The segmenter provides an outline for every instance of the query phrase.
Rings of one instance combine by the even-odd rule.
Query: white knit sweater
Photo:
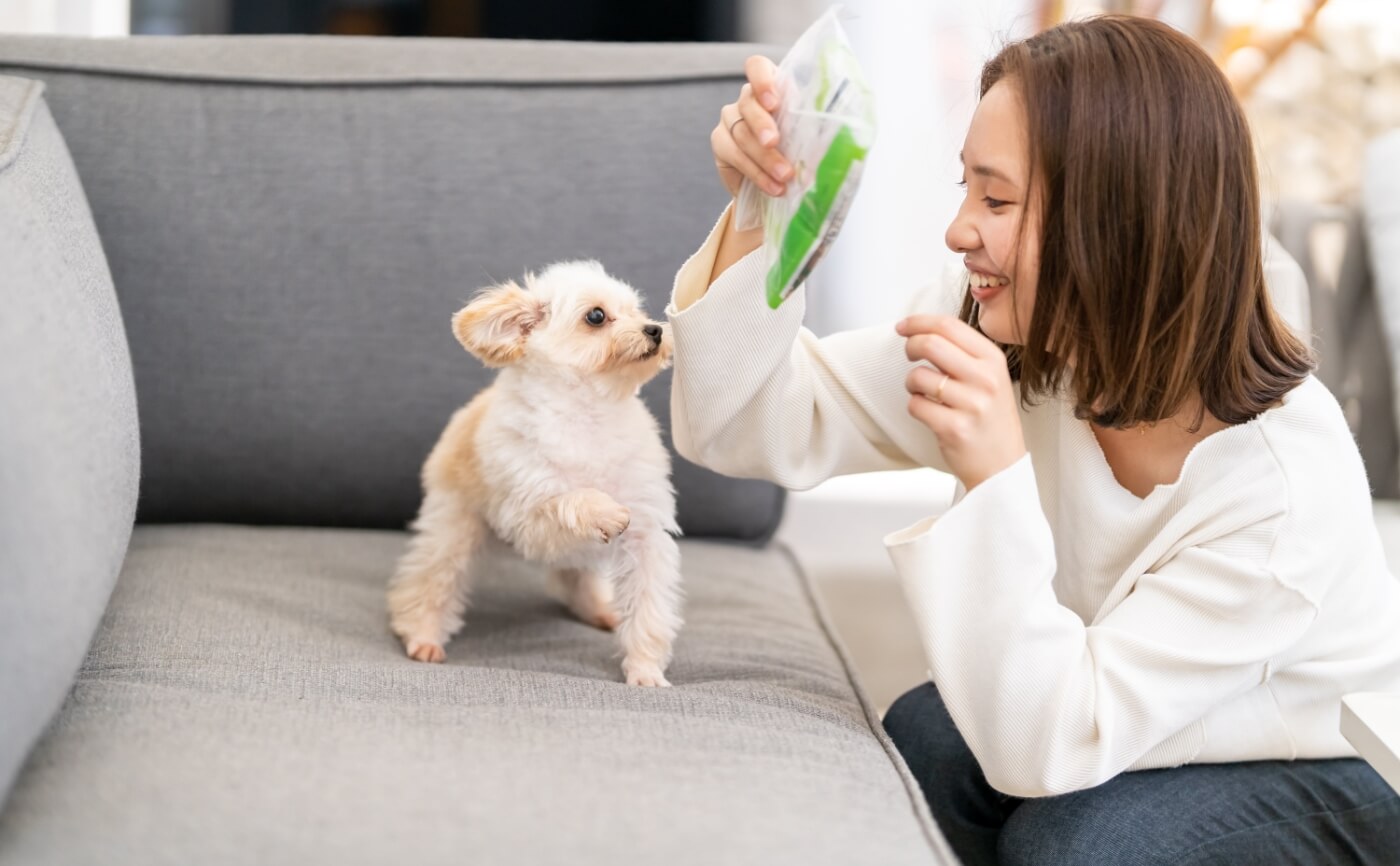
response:
[[[956,500],[951,509],[885,539],[921,632],[932,679],[992,786],[1006,793],[1030,798],[1092,787],[1123,771],[1204,762],[1354,756],[1338,729],[1340,696],[1358,690],[1400,690],[1400,586],[1387,569],[1372,513],[1365,470],[1339,406],[1323,385],[1311,377],[1258,419],[1208,436],[1189,454],[1178,480],[1140,499],[1117,483],[1088,424],[1075,418],[1065,400],[1050,399],[1021,413],[1028,456]],[[765,303],[760,255],[751,253],[708,287],[719,231],[680,269],[669,314],[676,346],[671,425],[677,449],[689,459],[727,475],[763,478],[800,490],[835,475],[921,466],[944,467],[935,437],[906,413],[905,376],[910,367],[892,324],[818,338],[802,327],[804,289],[774,312]],[[947,285],[919,305],[935,309],[958,291]]]

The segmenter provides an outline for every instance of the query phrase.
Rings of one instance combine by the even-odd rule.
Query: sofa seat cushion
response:
[[[954,863],[835,644],[805,580],[781,548],[757,549],[714,542],[682,542],[689,604],[667,690],[632,688],[621,683],[615,637],[575,622],[546,592],[543,572],[497,550],[483,562],[475,603],[443,666],[410,662],[387,630],[383,589],[406,536],[389,531],[201,526],[137,527],[124,571],[72,694],[24,769],[0,823],[0,863],[356,864],[415,863]]]

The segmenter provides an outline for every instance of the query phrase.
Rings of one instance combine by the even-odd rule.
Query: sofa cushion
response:
[[[451,336],[450,316],[477,288],[565,258],[594,257],[642,292],[653,315],[661,316],[676,268],[707,232],[724,199],[707,148],[719,106],[735,97],[748,48],[730,45],[584,45],[454,40],[223,37],[110,40],[2,37],[0,65],[46,80],[55,116],[69,141],[106,247],[131,339],[145,458],[140,520],[402,528],[419,504],[418,468],[449,416],[491,377]],[[675,458],[681,526],[688,535],[763,539],[777,527],[783,496],[770,484],[722,478]],[[665,425],[668,376],[649,385],[643,395]]]
[[[909,777],[853,680],[804,579],[779,547],[760,550],[716,542],[682,542],[689,602],[667,689],[630,688],[621,682],[614,636],[580,624],[547,596],[540,571],[496,550],[465,626],[440,666],[409,661],[387,629],[383,589],[406,537],[387,531],[138,526],[125,569],[76,687],[53,730],[38,748],[0,821],[0,863],[323,864],[443,863],[899,864],[952,862]]]
[[[24,757],[62,702],[83,657],[117,577],[130,535],[136,499],[139,462],[136,410],[131,366],[111,279],[86,200],[65,144],[44,102],[40,82],[0,76],[0,803]]]

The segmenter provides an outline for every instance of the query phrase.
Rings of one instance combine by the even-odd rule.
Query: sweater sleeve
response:
[[[935,684],[993,788],[1021,797],[1054,795],[1095,786],[1131,767],[1140,757],[1220,704],[1243,694],[1267,679],[1270,659],[1298,641],[1318,612],[1306,595],[1280,581],[1267,562],[1241,557],[1230,536],[1181,551],[1138,579],[1132,591],[1108,614],[1090,626],[1058,602],[1052,587],[1056,558],[1051,530],[1042,510],[1029,456],[973,489],[948,512],[885,539],[916,618]]]
[[[668,313],[676,347],[671,399],[672,433],[678,451],[687,459],[729,476],[765,478],[791,489],[807,489],[834,475],[929,466],[942,470],[946,467],[932,433],[908,415],[904,381],[911,366],[892,323],[818,338],[802,326],[806,287],[802,287],[775,311],[766,305],[761,251],[755,251],[728,268],[712,285],[707,285],[728,214],[727,210],[703,246],[680,268]]]

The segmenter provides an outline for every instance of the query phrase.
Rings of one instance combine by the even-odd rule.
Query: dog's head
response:
[[[453,331],[464,347],[490,367],[520,364],[546,374],[550,369],[604,379],[621,393],[630,393],[664,369],[671,359],[672,345],[669,326],[646,317],[635,290],[608,275],[597,261],[573,261],[553,265],[537,275],[527,274],[523,286],[511,281],[485,289],[453,317]]]

